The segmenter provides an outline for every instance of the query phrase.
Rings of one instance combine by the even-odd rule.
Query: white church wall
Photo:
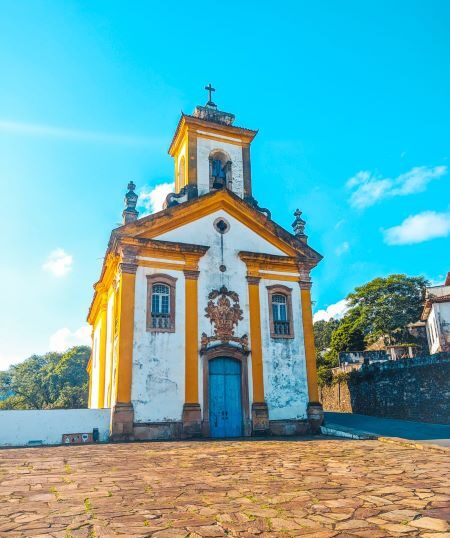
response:
[[[199,262],[200,275],[198,283],[199,313],[199,337],[204,331],[208,336],[213,333],[209,319],[205,317],[205,310],[208,300],[208,294],[214,289],[218,289],[223,285],[239,294],[241,308],[244,313],[244,319],[240,321],[235,331],[236,336],[247,334],[250,338],[248,314],[249,310],[248,299],[248,287],[246,279],[246,264],[239,259],[238,254],[241,250],[263,253],[282,255],[284,253],[256,234],[222,209],[214,213],[182,227],[163,234],[157,239],[184,243],[194,242],[201,245],[209,245],[209,249]],[[219,272],[219,266],[222,262],[221,245],[221,236],[215,229],[213,225],[215,220],[220,217],[226,219],[230,225],[229,231],[223,235],[223,263],[227,269],[225,273]],[[203,361],[199,356],[199,402],[203,408]],[[249,393],[249,401],[252,402],[252,380],[251,359],[250,355],[248,363]],[[179,296],[177,281],[177,297]]]
[[[150,268],[140,266],[137,270],[136,277],[133,358],[132,393],[132,400],[135,415],[134,419],[136,423],[153,422],[180,421],[185,397],[185,291],[184,274],[181,267],[180,271]],[[165,274],[176,278],[175,332],[155,333],[146,330],[147,297],[147,276],[152,274]]]
[[[300,419],[306,418],[306,411],[308,400],[308,393],[303,329],[301,311],[301,301],[300,288],[297,282],[291,282],[261,279],[260,286],[261,322],[263,354],[264,384],[265,396],[269,411],[269,418],[273,420]],[[275,339],[270,337],[270,325],[269,304],[267,287],[276,284],[286,286],[292,289],[292,311],[294,331],[294,339]]]
[[[258,235],[224,210],[218,210],[195,221],[157,236],[154,239],[177,242],[192,243],[200,245],[210,246],[209,250],[202,259],[203,260],[208,257],[220,256],[220,234],[214,229],[214,221],[220,217],[224,218],[230,225],[230,230],[223,235],[224,241],[224,252],[227,250],[235,255],[233,259],[242,263],[236,254],[240,251],[249,251],[257,253],[262,253],[280,255],[286,255],[285,253]],[[216,272],[219,273],[218,268],[220,261],[216,266]]]
[[[200,135],[197,139],[197,185],[199,194],[204,194],[209,192],[209,158],[211,151],[219,149],[225,151],[230,157],[232,164],[232,191],[242,198],[244,196],[243,177],[243,168],[242,147],[238,145],[232,144],[225,141],[220,141],[203,138]]]
[[[55,410],[26,410],[0,411],[0,446],[24,446],[37,444],[50,445],[61,444],[62,435],[66,433],[92,433],[94,428],[99,428],[99,441],[107,441],[109,437],[110,409],[59,409]]]

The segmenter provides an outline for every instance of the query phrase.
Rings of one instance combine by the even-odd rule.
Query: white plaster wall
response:
[[[180,271],[155,269],[144,267],[138,267],[136,275],[134,333],[132,387],[132,399],[135,415],[135,422],[152,422],[175,421],[181,420],[185,391],[184,365],[185,361],[185,295],[184,274],[181,266]],[[161,333],[147,332],[146,327],[147,295],[147,275],[164,273],[176,278],[175,333]]]
[[[100,441],[107,441],[109,437],[110,409],[62,409],[60,410],[32,410],[0,411],[0,446],[26,446],[32,441],[40,441],[45,445],[61,444],[62,435],[66,433],[91,433],[94,428],[99,428]]]
[[[114,308],[114,292],[112,292],[108,298],[107,309],[107,318],[106,322],[107,326],[106,354],[105,369],[105,388],[104,407],[108,407],[108,397],[112,389],[111,384],[111,380],[113,364],[113,345],[112,338],[113,334]]]
[[[101,323],[97,323],[93,335],[92,362],[92,381],[91,390],[90,407],[94,409],[94,408],[98,408],[99,382],[99,364],[100,342]]]
[[[230,262],[234,265],[234,261],[242,263],[237,256],[238,252],[243,250],[258,253],[262,253],[280,255],[286,255],[282,251],[258,235],[224,210],[218,210],[195,221],[155,237],[155,239],[177,242],[191,243],[201,245],[210,246],[209,250],[202,259],[209,258],[217,258],[220,254],[220,235],[214,228],[213,224],[216,219],[221,217],[228,221],[230,225],[230,230],[224,234],[224,251],[228,251],[227,255],[231,254]],[[216,271],[218,272],[219,261],[216,267]]]
[[[439,312],[440,328],[443,340],[448,344],[450,344],[450,301],[445,303],[439,303]]]
[[[243,199],[244,194],[243,179],[243,168],[242,147],[238,145],[228,143],[225,141],[219,141],[207,139],[200,136],[197,139],[197,184],[199,195],[209,192],[209,159],[210,153],[214,150],[223,150],[229,155],[232,162],[232,191]]]
[[[290,282],[262,279],[260,283],[261,323],[263,352],[264,384],[265,396],[269,411],[270,420],[289,419],[299,419],[306,418],[306,411],[308,400],[308,393],[303,328],[301,310],[301,299],[300,288],[297,282]],[[270,320],[268,294],[267,287],[276,284],[286,286],[292,289],[292,309],[294,333],[294,339],[274,339],[270,337]]]
[[[162,240],[192,243],[209,246],[209,250],[200,260],[199,264],[200,274],[198,284],[199,310],[199,338],[204,331],[208,336],[213,334],[212,326],[204,314],[208,299],[208,294],[214,289],[218,289],[223,285],[239,294],[241,307],[244,313],[244,317],[235,330],[235,335],[240,336],[246,334],[250,337],[249,331],[248,304],[248,287],[246,279],[246,265],[238,258],[238,253],[243,250],[255,252],[282,255],[281,251],[250,230],[224,210],[220,210],[187,225],[163,234],[157,238]],[[228,268],[224,274],[219,271],[219,266],[222,262],[221,245],[221,235],[214,229],[213,222],[220,217],[226,219],[230,225],[230,229],[223,237],[223,264]],[[306,403],[302,406],[297,400],[293,401],[288,413],[290,419],[303,414]],[[203,360],[199,355],[199,400],[203,410]],[[296,319],[300,319],[300,305],[299,292],[293,295],[294,307]],[[249,392],[249,401],[252,402],[252,382],[251,355],[248,362]],[[300,359],[292,367],[292,371],[296,374],[301,370]],[[304,382],[301,380],[292,385],[291,392],[295,391]],[[275,381],[271,373],[268,387]],[[179,297],[179,282],[177,282],[177,297]],[[261,280],[261,287],[267,281]],[[262,330],[269,333],[268,327]],[[184,354],[184,341],[181,348]],[[262,295],[262,305],[264,300],[264,295]],[[277,412],[274,404],[273,409]]]
[[[439,346],[438,338],[437,340],[436,336],[436,320],[435,311],[436,313],[435,306],[437,305],[433,305],[427,320],[427,333],[430,353],[436,352]]]
[[[430,353],[436,353],[442,350],[442,344],[446,343],[450,343],[450,303],[433,303],[430,313],[427,320],[427,334],[429,342],[429,347]]]

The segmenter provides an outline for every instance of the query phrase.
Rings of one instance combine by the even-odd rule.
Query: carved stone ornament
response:
[[[234,331],[239,321],[243,319],[243,312],[239,304],[239,297],[237,293],[229,290],[223,285],[219,290],[212,290],[208,296],[209,301],[205,310],[205,317],[209,318],[212,325],[214,325],[214,336],[207,336],[206,333],[202,333],[201,344],[201,349],[205,350],[210,342],[220,341],[227,343],[231,341],[240,344],[244,351],[248,351],[248,336],[244,335],[240,337],[235,336]]]

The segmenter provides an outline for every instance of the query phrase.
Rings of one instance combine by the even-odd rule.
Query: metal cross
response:
[[[212,86],[210,82],[208,86],[205,86],[205,91],[206,89],[209,93],[209,103],[212,103],[212,92],[213,92],[217,91]]]

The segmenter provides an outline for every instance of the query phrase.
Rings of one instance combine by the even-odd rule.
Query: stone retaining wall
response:
[[[363,366],[360,370],[349,373],[346,380],[320,388],[320,394],[322,403],[325,411],[350,412],[382,417],[403,419],[446,424],[450,423],[450,353],[442,353],[425,357],[419,357]]]

